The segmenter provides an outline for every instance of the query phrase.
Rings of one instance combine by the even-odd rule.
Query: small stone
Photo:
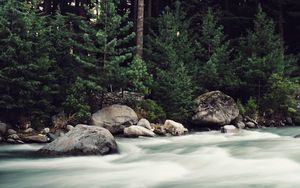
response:
[[[247,128],[256,128],[256,127],[255,123],[251,122],[248,122],[245,124]]]
[[[17,132],[16,131],[12,129],[8,129],[7,133],[9,134],[7,135],[17,134]]]
[[[142,118],[143,119],[140,119],[137,125],[138,126],[140,126],[146,128],[150,130],[152,129],[150,122],[146,119]]]
[[[17,142],[13,139],[9,138],[7,139],[7,143],[14,144]]]
[[[47,127],[43,129],[42,133],[44,134],[48,134],[50,132],[50,128]]]
[[[124,129],[124,135],[130,137],[136,137],[143,136],[152,137],[156,136],[155,133],[148,129],[144,127],[140,126],[131,126]]]
[[[29,128],[25,130],[24,133],[28,133],[26,134],[33,133],[35,130],[33,128]]]
[[[245,129],[246,126],[244,122],[238,122],[237,125],[237,127],[241,129]]]
[[[24,138],[23,137],[23,141],[30,143],[46,143],[50,140],[49,139],[46,135],[39,134],[37,135],[32,136],[28,136]]]
[[[9,139],[18,140],[20,140],[20,137],[16,134],[12,134],[8,136]]]
[[[178,136],[183,135],[189,131],[180,123],[176,122],[172,120],[166,120],[164,124],[164,126],[163,126],[167,133],[169,133],[173,135],[174,136]]]
[[[233,125],[226,125],[222,127],[221,130],[222,133],[229,133],[234,134],[239,133],[239,129],[237,128]]]

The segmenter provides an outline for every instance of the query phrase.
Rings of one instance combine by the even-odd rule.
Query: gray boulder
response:
[[[117,145],[115,140],[112,134],[108,130],[101,127],[84,125],[80,124],[70,131],[64,135],[56,139],[39,150],[40,153],[54,155],[104,155],[108,154],[117,153],[118,151]]]
[[[137,124],[138,120],[138,117],[134,110],[127,106],[123,105],[111,105],[113,106],[106,107],[98,111],[92,115],[92,120],[94,125],[103,127],[107,129],[113,134],[123,133],[124,128],[128,127],[132,125]]]
[[[0,121],[0,137],[2,134],[2,136],[6,134],[8,128],[7,124],[4,123]]]
[[[219,91],[211,91],[213,92],[206,93],[200,96],[196,99],[197,107],[195,115],[191,118],[194,124],[207,125],[216,125],[220,126],[224,125],[229,124],[236,118],[238,117],[239,113],[239,111],[234,99],[227,95]]]
[[[140,126],[131,126],[124,129],[124,135],[130,137],[136,137],[143,136],[150,137],[154,137],[156,136],[154,132],[144,127]]]
[[[246,124],[245,124],[247,128],[256,128],[256,124],[252,122],[246,122]]]
[[[150,130],[152,130],[152,128],[150,123],[147,119],[141,118],[143,119],[140,119],[137,125],[138,126],[140,126],[146,128]]]
[[[24,142],[20,140],[15,140],[11,138],[8,138],[6,142],[10,144],[24,144]]]
[[[163,126],[167,133],[169,133],[173,135],[174,136],[178,136],[183,135],[189,131],[180,123],[176,122],[172,120],[166,120],[164,124],[164,126]]]
[[[222,127],[221,130],[222,133],[227,133],[236,134],[240,132],[240,130],[233,125],[226,125]]]
[[[20,137],[16,134],[12,134],[10,135],[6,138],[16,140],[20,140]]]
[[[245,129],[246,127],[245,123],[243,122],[238,122],[237,125],[237,127],[241,129]]]
[[[17,134],[17,132],[16,131],[12,129],[8,129],[7,133],[8,135]]]
[[[39,134],[38,135],[28,136],[25,137],[21,140],[28,143],[46,143],[51,140],[45,135]]]

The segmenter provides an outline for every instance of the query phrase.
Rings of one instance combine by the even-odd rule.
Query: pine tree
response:
[[[133,26],[133,22],[128,22],[128,11],[123,15],[117,14],[117,6],[120,0],[106,0],[100,2],[99,10],[100,14],[94,15],[95,23],[95,38],[97,50],[97,71],[101,74],[102,82],[101,80],[102,85],[105,90],[111,90],[123,88],[126,86],[128,81],[124,73],[124,68],[132,61],[133,55],[135,48],[131,45],[135,35],[131,30]]]
[[[249,31],[247,36],[241,41],[240,60],[239,70],[240,74],[239,76],[243,83],[242,88],[243,92],[242,95],[248,96],[255,96],[258,102],[259,107],[261,104],[261,99],[265,94],[267,89],[266,84],[272,74],[283,75],[285,67],[284,60],[284,50],[279,36],[275,34],[275,27],[273,21],[266,16],[266,15],[259,6],[258,12],[255,18],[253,31]]]
[[[193,89],[190,74],[186,68],[186,66],[190,63],[192,51],[191,43],[188,39],[187,30],[179,4],[177,4],[176,9],[172,11],[168,8],[165,11],[158,19],[158,32],[152,35],[148,44],[149,45],[148,52],[152,52],[149,58],[151,61],[151,67],[155,74],[154,86],[152,89],[152,93],[154,100],[158,101],[164,109],[168,117],[180,121],[184,121],[189,117],[192,107]]]
[[[234,90],[238,87],[239,83],[235,71],[234,65],[231,61],[231,50],[229,46],[229,41],[227,41],[225,36],[223,32],[223,27],[220,25],[218,20],[212,9],[209,8],[207,12],[204,16],[202,20],[202,25],[199,38],[197,40],[197,49],[198,61],[195,69],[196,73],[195,77],[200,87],[197,89],[201,92],[208,90],[221,90],[227,93],[232,94]]]
[[[1,1],[0,18],[0,91],[0,108],[2,113],[19,116],[24,116],[38,123],[43,120],[46,115],[53,113],[54,109],[53,102],[57,92],[57,85],[55,76],[53,72],[53,62],[49,57],[47,50],[50,44],[47,40],[46,31],[43,18],[38,16],[30,5],[25,2],[13,0]]]

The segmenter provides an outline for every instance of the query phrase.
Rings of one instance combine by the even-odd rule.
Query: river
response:
[[[105,156],[48,158],[37,156],[35,152],[43,145],[0,145],[0,188],[7,188],[195,188],[296,188],[300,186],[300,140],[292,137],[300,133],[300,128],[281,128],[250,131],[245,130],[239,135],[231,135],[214,132],[202,132],[179,137],[171,137],[128,139],[122,138],[117,140],[121,154]]]

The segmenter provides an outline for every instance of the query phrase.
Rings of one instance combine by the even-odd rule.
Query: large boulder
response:
[[[156,136],[154,132],[144,127],[138,126],[131,126],[124,129],[124,135],[130,137],[137,137],[141,136],[152,137]]]
[[[54,155],[104,155],[108,154],[117,153],[118,151],[117,145],[115,140],[112,134],[108,130],[101,127],[84,125],[80,124],[70,131],[64,135],[56,139],[39,150],[40,153]]]
[[[219,91],[214,91],[203,94],[196,99],[197,106],[196,113],[192,118],[193,123],[199,125],[197,124],[203,125],[222,126],[228,124],[230,124],[234,119],[238,117],[239,113],[239,111],[234,99],[227,95]]]
[[[113,106],[106,107],[98,111],[92,115],[92,120],[94,125],[103,127],[109,130],[112,134],[116,134],[123,133],[124,128],[128,127],[132,125],[137,124],[138,120],[138,117],[134,110],[127,106],[123,105],[111,105]]]
[[[8,128],[7,124],[0,121],[0,136],[2,136],[6,134]]]
[[[178,136],[183,135],[189,131],[180,123],[176,122],[172,120],[166,120],[164,124],[164,126],[163,126],[167,133],[169,133],[173,135],[174,136]]]

